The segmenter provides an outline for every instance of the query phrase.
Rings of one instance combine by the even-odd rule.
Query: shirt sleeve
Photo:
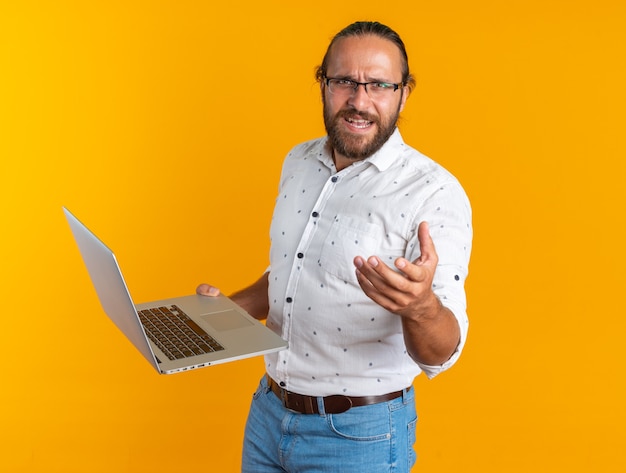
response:
[[[433,291],[444,306],[451,310],[458,322],[460,330],[460,341],[451,358],[441,365],[434,366],[417,363],[427,377],[431,378],[451,367],[458,359],[466,342],[469,324],[464,284],[467,277],[473,235],[472,222],[472,212],[468,198],[458,181],[451,179],[437,184],[436,189],[420,208],[416,215],[415,228],[424,220],[428,223],[431,236],[439,259],[433,282]],[[409,245],[412,250],[406,258],[412,261],[420,256],[419,243],[416,229],[415,235]]]

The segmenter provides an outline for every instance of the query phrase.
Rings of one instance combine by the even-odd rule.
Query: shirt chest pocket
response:
[[[339,215],[334,221],[322,245],[319,262],[321,267],[327,272],[347,282],[357,284],[353,261],[356,256],[368,257],[377,254],[383,234],[380,225],[349,217]]]

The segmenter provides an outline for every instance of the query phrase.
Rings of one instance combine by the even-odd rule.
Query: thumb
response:
[[[418,230],[418,238],[420,247],[420,251],[421,255],[418,259],[415,264],[419,265],[423,265],[434,260],[434,264],[436,265],[438,259],[434,244],[429,231],[429,227],[428,222],[424,221],[420,223]]]
[[[220,290],[219,289],[208,284],[202,284],[198,285],[196,289],[196,293],[199,295],[214,297],[218,296],[220,294]]]

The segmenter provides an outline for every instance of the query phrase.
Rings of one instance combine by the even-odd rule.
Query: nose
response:
[[[364,110],[363,106],[372,102],[369,96],[367,91],[366,84],[359,83],[356,87],[350,96],[348,103],[353,106],[358,110]]]

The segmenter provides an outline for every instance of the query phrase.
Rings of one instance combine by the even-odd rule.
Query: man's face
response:
[[[373,99],[360,85],[355,92],[344,94],[331,93],[323,82],[322,89],[325,126],[335,153],[352,160],[362,160],[372,155],[386,142],[393,132],[408,95],[408,88],[404,87],[388,94],[378,94]],[[390,41],[373,35],[358,37],[347,37],[339,39],[331,48],[326,75],[330,78],[349,79],[360,83],[373,82],[401,83],[402,79],[402,64],[400,51],[396,45]]]

